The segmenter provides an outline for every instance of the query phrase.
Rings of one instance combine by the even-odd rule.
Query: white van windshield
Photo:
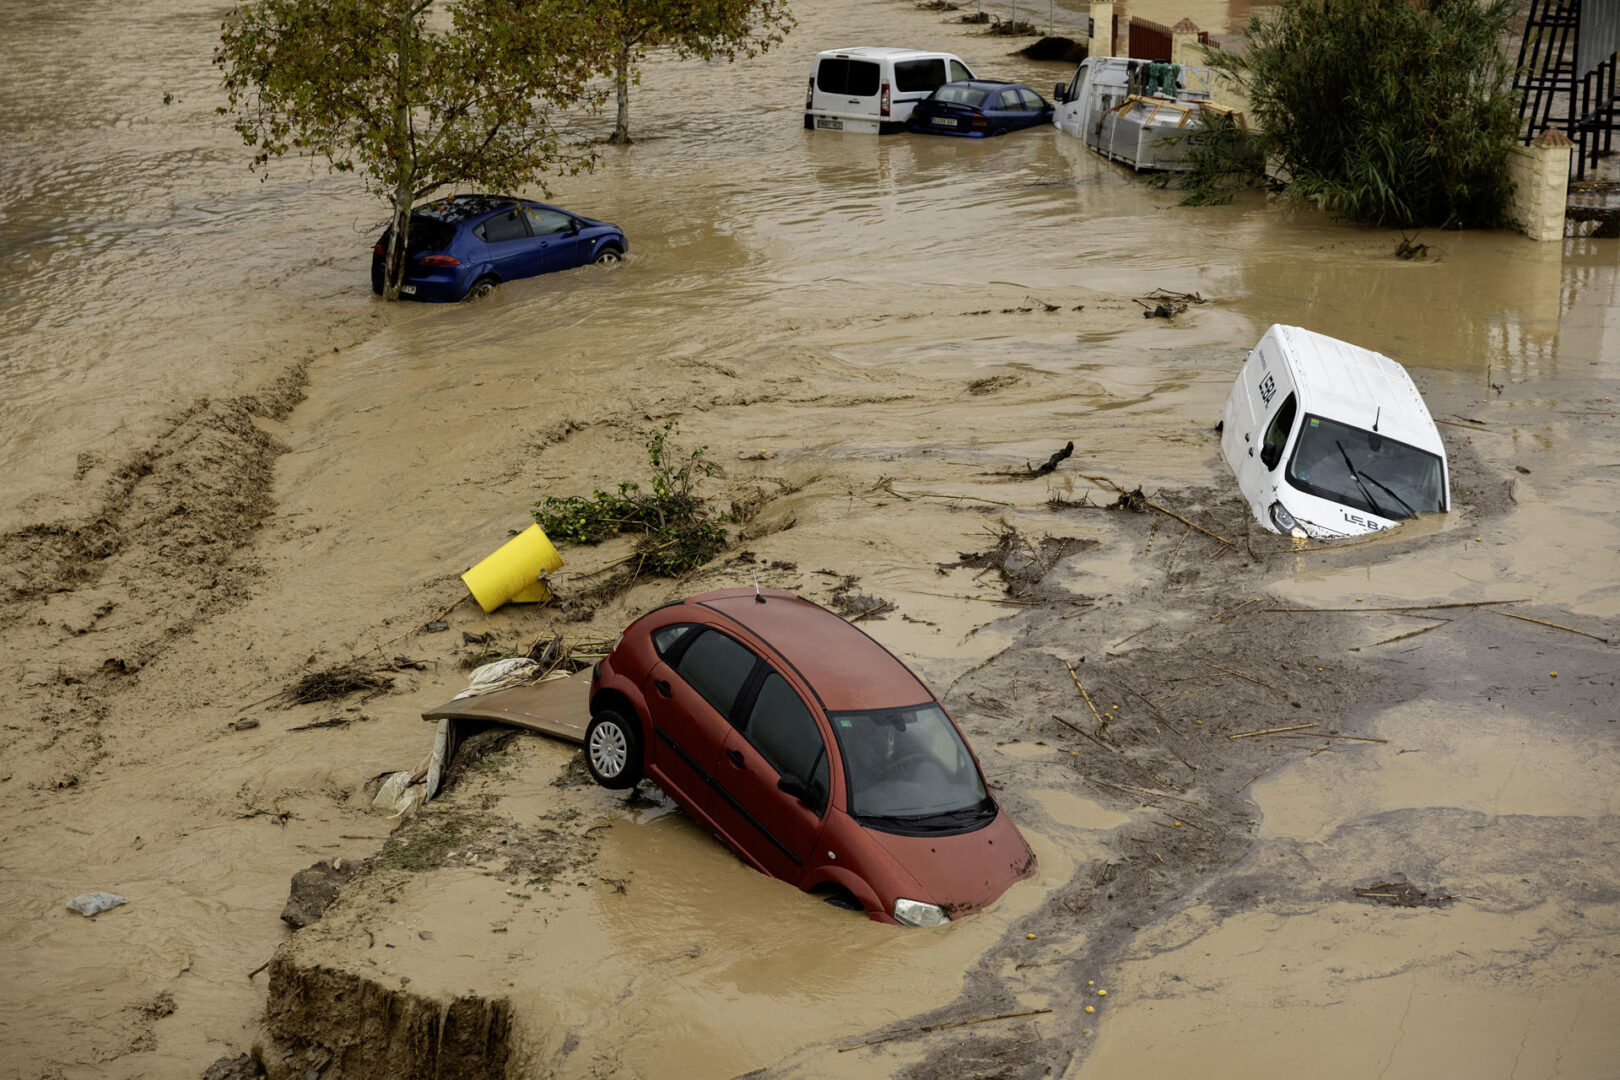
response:
[[[1392,520],[1403,520],[1420,514],[1446,510],[1443,464],[1438,456],[1373,432],[1307,413],[1287,469],[1287,480],[1299,490]]]

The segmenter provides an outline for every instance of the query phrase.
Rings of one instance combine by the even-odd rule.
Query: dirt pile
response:
[[[259,393],[224,399],[200,399],[175,415],[154,442],[115,468],[83,460],[80,471],[86,485],[103,473],[101,498],[78,519],[25,526],[0,537],[0,652],[36,658],[26,668],[20,703],[31,715],[22,767],[13,777],[35,787],[74,787],[101,759],[100,725],[106,716],[108,695],[127,686],[155,657],[223,608],[239,603],[248,593],[256,569],[238,555],[272,511],[273,464],[284,448],[261,422],[283,420],[302,399],[310,360],[292,362]]]

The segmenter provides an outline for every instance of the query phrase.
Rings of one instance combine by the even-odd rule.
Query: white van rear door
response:
[[[823,56],[818,63],[815,88],[812,97],[811,112],[816,115],[816,127],[842,128],[842,124],[824,123],[828,119],[844,120],[855,119],[875,120],[878,113],[878,98],[881,81],[881,66],[876,62],[856,57]]]

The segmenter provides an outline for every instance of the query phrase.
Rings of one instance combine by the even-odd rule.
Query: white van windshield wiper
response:
[[[1363,472],[1362,476],[1369,482],[1390,494],[1407,512],[1409,517],[1417,517],[1417,512],[1395,491],[1369,474]]]
[[[1386,517],[1390,516],[1374,498],[1360,476],[1352,460],[1340,441],[1335,440],[1335,445],[1339,450],[1345,462],[1351,477],[1367,500],[1370,506],[1379,514]]]

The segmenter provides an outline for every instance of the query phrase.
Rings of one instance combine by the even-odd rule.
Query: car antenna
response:
[[[1379,405],[1375,413],[1375,419],[1371,429],[1375,432],[1378,431],[1379,418],[1381,417],[1381,405]]]
[[[757,571],[753,575],[753,580],[756,594],[754,602],[763,604],[767,602],[761,593],[757,578]]]

